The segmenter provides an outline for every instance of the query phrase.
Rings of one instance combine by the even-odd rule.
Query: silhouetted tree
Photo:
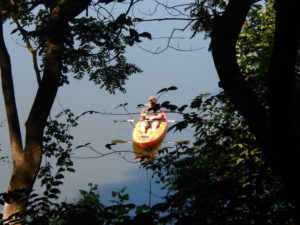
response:
[[[21,224],[23,218],[22,214],[25,210],[29,195],[38,174],[43,154],[43,135],[51,109],[59,87],[69,82],[67,77],[71,75],[79,79],[86,75],[96,84],[112,93],[116,90],[124,91],[123,84],[130,75],[141,71],[138,67],[127,62],[124,55],[126,45],[132,45],[142,37],[152,38],[146,33],[140,34],[132,28],[132,18],[127,15],[135,1],[128,1],[128,8],[116,18],[103,8],[114,0],[94,1],[90,0],[78,1],[71,0],[51,1],[45,0],[21,1],[17,0],[9,1],[3,0],[0,4],[0,61],[2,88],[5,102],[5,106],[10,137],[13,171],[7,193],[4,197],[5,202],[3,214],[4,219],[19,219]],[[25,125],[26,131],[24,145],[22,140],[14,92],[12,65],[9,53],[6,48],[2,25],[6,22],[14,24],[15,28],[11,28],[11,34],[16,33],[21,36],[33,58],[33,64],[38,85],[37,92]],[[89,7],[93,7],[92,16],[86,15],[90,12]]]
[[[250,0],[245,1],[231,0],[227,2],[221,1],[208,0],[206,1],[196,1],[192,8],[192,15],[199,18],[193,27],[196,32],[201,31],[206,32],[207,37],[211,37],[211,49],[216,68],[220,79],[220,85],[224,90],[229,99],[244,118],[250,129],[255,135],[264,155],[275,173],[281,175],[285,184],[287,193],[290,195],[290,199],[296,207],[299,215],[299,182],[297,182],[297,172],[295,172],[300,170],[298,160],[300,151],[299,148],[299,121],[298,117],[299,111],[299,75],[296,71],[300,69],[296,65],[299,48],[299,14],[296,10],[299,6],[299,1],[293,1],[289,2],[282,0],[267,2],[274,5],[275,19],[274,23],[275,31],[274,37],[270,45],[272,54],[268,57],[269,61],[268,68],[261,77],[264,77],[265,82],[259,84],[264,86],[264,98],[261,98],[261,93],[257,93],[257,88],[250,83],[238,64],[237,50],[236,47],[242,27],[247,23],[247,18],[250,8],[262,4],[262,2]],[[254,23],[249,26],[259,26]]]

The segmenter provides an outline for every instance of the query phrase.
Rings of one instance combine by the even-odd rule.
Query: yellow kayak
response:
[[[165,119],[161,120],[159,126],[154,132],[151,128],[148,129],[146,133],[142,133],[140,129],[140,121],[137,122],[134,128],[132,136],[133,143],[139,147],[139,148],[143,149],[154,146],[156,144],[160,142],[164,137],[166,133],[168,124],[166,116],[164,114]]]

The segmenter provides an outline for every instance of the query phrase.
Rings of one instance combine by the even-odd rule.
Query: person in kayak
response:
[[[140,117],[140,128],[142,132],[142,133],[146,133],[148,128],[151,127],[151,128],[154,133],[159,126],[160,122],[160,121],[164,119],[164,115],[160,109],[158,104],[156,104],[156,98],[155,96],[151,96],[150,95],[148,104],[145,105],[141,112]]]

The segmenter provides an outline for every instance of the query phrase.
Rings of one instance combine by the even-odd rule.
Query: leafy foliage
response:
[[[192,26],[193,36],[200,32],[202,32],[206,35],[203,37],[207,38],[211,36],[213,20],[216,17],[223,11],[226,6],[226,1],[222,0],[210,0],[204,1],[196,0],[195,2],[190,5],[186,10],[190,10],[190,15],[191,17],[196,19]]]
[[[236,46],[237,52],[237,56],[240,68],[242,73],[249,84],[254,91],[259,94],[261,98],[266,104],[268,81],[266,75],[269,68],[270,61],[270,57],[272,50],[272,42],[274,34],[275,26],[274,24],[275,20],[275,15],[273,5],[273,1],[267,0],[264,5],[260,4],[255,4],[251,9],[248,17],[239,36],[239,39]]]
[[[246,123],[233,108],[224,94],[220,94],[216,96],[200,95],[189,106],[196,111],[191,113],[183,113],[184,120],[170,128],[170,130],[181,131],[190,124],[195,130],[195,141],[192,146],[179,145],[171,151],[167,148],[163,149],[159,158],[152,163],[145,160],[143,166],[149,169],[153,169],[159,182],[163,183],[170,193],[165,199],[165,202],[157,206],[158,211],[163,212],[164,216],[159,219],[162,224],[295,224],[294,207],[287,199],[287,195],[284,191],[282,181],[274,175],[266,163],[255,137],[250,131]],[[266,80],[264,76],[268,68],[268,60],[270,56],[272,35],[274,30],[274,14],[271,5],[272,1],[266,1],[266,8],[259,4],[254,4],[239,40],[237,48],[239,63],[243,74],[253,89],[259,94],[262,99],[266,98]],[[211,29],[211,20],[224,5],[216,1],[197,1],[192,10],[192,16],[198,16],[199,20],[194,25],[194,32],[205,31],[209,37]],[[207,9],[204,4],[212,4]]]
[[[133,204],[128,204],[129,199],[129,195],[125,193],[125,188],[119,191],[112,191],[112,196],[113,198],[110,205],[106,206],[101,203],[98,187],[97,185],[89,184],[89,191],[79,190],[80,198],[76,201],[72,203],[65,202],[55,203],[47,201],[44,205],[48,204],[47,208],[39,207],[43,204],[38,205],[35,203],[41,199],[47,200],[48,196],[40,197],[36,194],[31,196],[31,200],[29,203],[29,209],[26,213],[27,219],[25,224],[34,225],[44,224],[55,225],[94,225],[98,224],[107,225],[114,225],[137,224],[142,221],[147,222],[147,220],[141,220],[149,209],[149,207],[145,205],[137,206]]]
[[[139,32],[134,29],[133,24],[133,19],[125,13],[122,13],[114,19],[112,14],[100,4],[101,1],[91,1],[90,4],[93,9],[93,13],[89,16],[81,15],[70,21],[69,26],[59,35],[64,37],[64,50],[60,84],[62,85],[69,82],[70,75],[77,79],[81,79],[86,76],[97,85],[105,89],[111,93],[115,93],[115,90],[125,92],[124,85],[129,76],[143,71],[133,63],[128,63],[125,56],[126,46],[131,46],[137,42],[141,42],[141,38],[146,38],[151,39],[151,34],[146,32]],[[66,3],[63,1],[35,1],[27,2],[16,0],[12,2],[8,1],[2,4],[5,11],[5,19],[11,19],[18,27],[11,32],[21,36],[24,41],[28,41],[34,43],[34,52],[37,52],[41,59],[40,72],[43,67],[44,69],[46,44],[51,37],[48,21],[52,11],[57,7]],[[102,1],[107,5],[114,2],[115,1]],[[117,1],[121,3],[126,1]]]
[[[124,221],[128,219],[128,214],[131,209],[135,207],[134,205],[130,204],[124,204],[129,199],[128,195],[124,193],[125,189],[124,189],[119,192],[112,192],[112,196],[115,198],[113,206],[105,206],[100,203],[100,197],[98,193],[97,194],[98,188],[96,185],[89,184],[90,190],[88,191],[80,190],[81,198],[77,202],[71,203],[62,203],[55,211],[54,217],[51,220],[51,224],[61,224],[66,225],[71,224],[87,224],[120,224]]]
[[[107,21],[100,21],[95,18],[80,18],[73,21],[70,30],[70,40],[67,45],[66,54],[67,57],[64,58],[64,71],[73,73],[75,78],[80,79],[84,77],[84,75],[89,74],[89,79],[101,87],[105,87],[110,93],[114,93],[115,88],[121,91],[126,91],[122,87],[127,79],[128,76],[135,73],[141,72],[143,71],[133,64],[127,63],[124,56],[126,44],[130,44],[133,45],[134,41],[132,36],[125,36],[120,33],[124,26],[132,26],[131,18],[127,18],[125,14],[121,14],[116,20],[111,22]]]
[[[200,95],[191,103],[191,108],[197,111],[185,114],[185,122],[195,128],[195,141],[192,146],[180,144],[173,149],[162,149],[168,154],[163,154],[154,162],[142,162],[145,168],[154,170],[154,174],[169,192],[169,195],[165,197],[165,202],[158,205],[156,209],[164,215],[158,220],[163,224],[281,224],[285,223],[292,224],[293,219],[290,213],[294,209],[284,196],[282,182],[272,175],[271,170],[266,164],[255,138],[243,120],[233,109],[224,95],[220,94],[216,96]],[[173,130],[182,130],[182,123],[173,126]]]
[[[55,119],[49,119],[43,138],[43,147],[44,159],[39,172],[38,177],[41,187],[45,189],[42,195],[34,193],[30,195],[28,204],[29,206],[26,215],[30,218],[27,223],[34,224],[36,222],[32,222],[33,218],[39,218],[39,224],[43,223],[47,224],[48,218],[47,212],[53,207],[58,205],[54,202],[59,198],[60,191],[59,187],[63,184],[64,176],[64,172],[75,172],[71,158],[71,153],[74,148],[72,142],[74,137],[69,133],[71,127],[76,127],[78,118],[69,110],[63,110],[62,112],[55,116]],[[18,194],[25,194],[15,192],[7,194],[9,193],[3,193],[1,197],[6,198],[13,198],[18,196]],[[61,118],[65,116],[65,122],[61,122]],[[4,202],[0,203],[4,205]]]
[[[68,108],[56,115],[53,119],[49,119],[44,136],[43,149],[45,158],[39,172],[38,178],[41,183],[41,187],[44,188],[44,192],[40,194],[34,193],[31,194],[27,209],[25,213],[26,219],[25,224],[36,225],[40,224],[51,225],[57,224],[61,225],[74,224],[125,224],[133,217],[129,214],[136,215],[142,214],[149,209],[144,205],[138,206],[131,204],[126,204],[129,200],[129,195],[125,192],[125,188],[117,192],[113,190],[112,195],[113,199],[110,206],[105,206],[101,203],[97,185],[89,184],[90,191],[80,190],[80,199],[73,203],[64,202],[58,203],[60,188],[63,184],[66,172],[75,172],[71,155],[74,150],[87,145],[82,145],[75,147],[72,145],[73,137],[70,133],[71,129],[77,126],[79,118],[83,115],[75,116]],[[0,204],[3,205],[6,198],[10,197],[7,193],[0,194]],[[14,192],[11,197],[19,194]]]
[[[66,171],[71,172],[75,172],[71,158],[71,155],[74,148],[72,143],[73,137],[70,133],[70,128],[78,126],[77,122],[78,118],[69,110],[64,110],[56,116],[55,115],[55,120],[49,120],[46,129],[44,136],[43,148],[43,152],[45,156],[45,162],[43,166],[41,166],[38,178],[41,179],[41,187],[45,186],[46,190],[43,194],[50,199],[58,199],[58,195],[60,192],[57,186],[62,185],[64,177],[63,173]],[[57,172],[52,176],[53,167],[53,163],[50,158],[56,159],[56,166]],[[59,122],[58,118],[59,119],[64,116],[66,117],[65,122]]]

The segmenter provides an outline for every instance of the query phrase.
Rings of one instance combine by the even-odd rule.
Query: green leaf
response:
[[[149,206],[144,204],[145,205],[137,206],[136,209],[135,213],[138,214],[142,213],[149,210],[151,208]]]
[[[49,190],[51,193],[55,194],[59,194],[60,192],[60,190],[56,188],[53,188]]]
[[[168,91],[172,90],[176,90],[179,89],[175,86],[172,86],[167,89]]]
[[[139,36],[142,37],[147,38],[151,40],[152,40],[152,38],[151,34],[147,32],[142,32],[144,33],[140,33]]]
[[[60,174],[59,174],[55,176],[55,179],[63,179],[64,177],[64,175]]]
[[[129,200],[129,195],[127,194],[123,195],[122,195],[120,199],[123,203],[124,202]]]
[[[166,92],[167,90],[167,88],[164,88],[160,90],[155,94],[163,93],[161,92]]]
[[[112,191],[112,196],[115,197],[116,197],[118,193],[116,191]]]

